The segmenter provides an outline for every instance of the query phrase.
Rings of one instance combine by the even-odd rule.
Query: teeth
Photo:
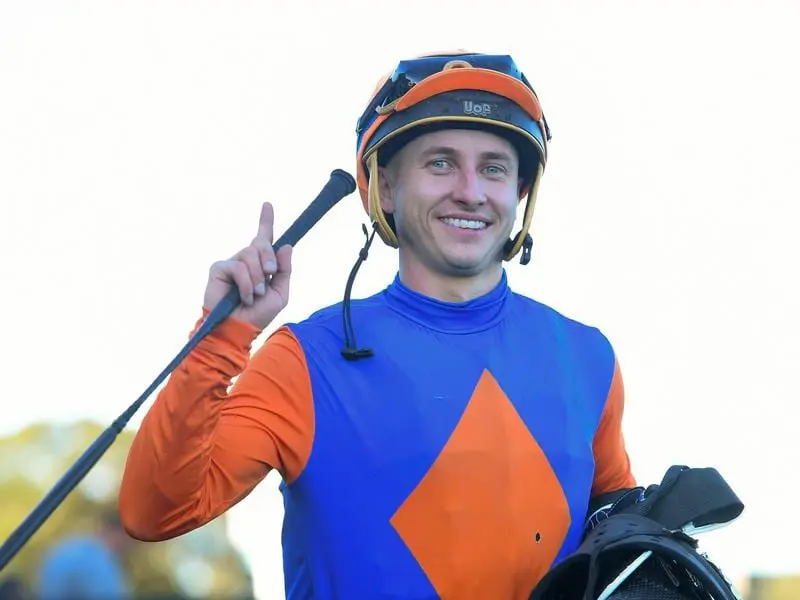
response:
[[[443,218],[442,221],[449,225],[460,228],[477,230],[486,228],[487,224],[483,221],[462,219],[450,218]]]

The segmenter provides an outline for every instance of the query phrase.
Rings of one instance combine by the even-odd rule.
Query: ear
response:
[[[394,174],[392,170],[381,166],[378,170],[379,178],[380,205],[383,211],[388,214],[392,214],[395,210],[395,206],[393,194],[394,184],[393,178]]]

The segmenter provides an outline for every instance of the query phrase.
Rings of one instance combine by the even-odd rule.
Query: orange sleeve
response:
[[[594,438],[593,447],[595,462],[595,474],[591,493],[592,497],[626,488],[635,487],[636,482],[631,470],[630,460],[626,448],[622,427],[624,408],[624,387],[619,363],[615,361],[615,369],[607,399],[598,429]]]
[[[208,523],[247,496],[274,467],[289,482],[298,476],[309,457],[314,435],[314,414],[310,378],[302,347],[288,328],[278,329],[250,359],[250,347],[260,332],[248,324],[230,317],[203,339],[174,371],[143,420],[129,451],[118,499],[120,516],[128,534],[141,541],[160,541],[178,536]]]

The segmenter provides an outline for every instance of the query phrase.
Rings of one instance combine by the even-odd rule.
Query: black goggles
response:
[[[356,132],[359,137],[365,132],[378,115],[377,110],[398,100],[413,87],[430,76],[440,72],[449,64],[464,60],[470,67],[495,71],[519,80],[536,96],[534,89],[509,55],[494,55],[466,53],[426,57],[401,61],[391,76],[378,91],[357,122]],[[549,140],[550,135],[546,120],[542,117],[545,128],[545,134]]]

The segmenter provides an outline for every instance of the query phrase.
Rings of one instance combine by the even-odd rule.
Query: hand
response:
[[[261,330],[265,329],[288,304],[290,283],[292,246],[284,246],[276,252],[272,248],[274,215],[272,205],[266,201],[262,207],[259,225],[257,234],[250,244],[229,259],[214,263],[210,269],[209,278],[204,297],[204,307],[208,310],[213,309],[231,288],[232,284],[237,286],[242,302],[230,316],[249,323]]]

